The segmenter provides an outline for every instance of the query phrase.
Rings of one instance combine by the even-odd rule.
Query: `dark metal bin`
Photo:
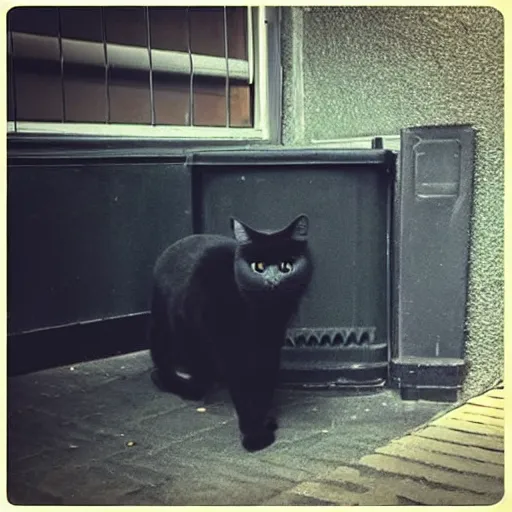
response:
[[[286,225],[300,212],[310,217],[310,244],[314,265],[313,278],[296,317],[290,327],[283,351],[282,382],[287,385],[316,386],[383,386],[387,379],[390,336],[390,265],[391,187],[396,157],[392,152],[380,149],[354,150],[266,148],[262,150],[206,151],[191,154],[189,164],[192,171],[194,232],[230,234],[229,217],[235,216],[257,228],[277,229]]]

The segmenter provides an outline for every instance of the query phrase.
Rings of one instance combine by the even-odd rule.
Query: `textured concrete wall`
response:
[[[504,173],[503,148],[504,113],[503,84],[503,19],[499,12],[490,8],[452,7],[304,7],[283,10],[284,113],[283,118],[283,141],[285,145],[305,144],[343,138],[379,135],[398,135],[401,128],[421,125],[470,123],[477,129],[476,166],[475,170],[466,351],[469,369],[464,388],[464,397],[476,393],[502,375],[503,355],[503,192]]]

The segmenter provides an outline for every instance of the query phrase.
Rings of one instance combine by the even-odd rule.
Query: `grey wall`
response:
[[[284,145],[310,144],[347,138],[380,135],[398,135],[402,127],[438,124],[471,124],[477,129],[476,160],[471,241],[466,353],[469,368],[463,392],[465,396],[476,393],[502,375],[503,355],[503,191],[504,174],[503,149],[504,111],[503,86],[503,19],[499,12],[490,8],[462,7],[298,7],[283,9],[283,75],[284,79],[283,140]]]

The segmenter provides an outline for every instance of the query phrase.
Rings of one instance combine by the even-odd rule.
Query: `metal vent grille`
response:
[[[374,343],[376,335],[376,327],[368,327],[320,328],[297,328],[288,330],[286,339],[285,346],[290,347],[318,347],[357,346],[366,346]]]

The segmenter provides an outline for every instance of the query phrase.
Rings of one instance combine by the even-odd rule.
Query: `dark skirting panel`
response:
[[[277,149],[233,151],[203,151],[190,156],[193,180],[194,231],[230,235],[229,218],[234,216],[256,228],[267,229],[280,229],[302,212],[310,217],[310,245],[314,266],[313,278],[295,319],[289,330],[283,351],[282,384],[309,386],[383,386],[387,379],[388,371],[390,277],[389,234],[391,219],[391,185],[394,172],[394,154],[385,150],[307,150],[275,148]]]
[[[142,313],[149,309],[152,267],[157,256],[168,244],[192,232],[190,178],[183,160],[175,163],[90,161],[71,159],[59,162],[43,160],[39,162],[10,165],[8,171],[8,323],[10,335],[52,327]]]
[[[410,128],[403,131],[399,169],[395,172],[395,153],[381,149],[356,150],[267,147],[177,150],[162,144],[154,148],[128,148],[103,140],[101,147],[61,147],[62,142],[10,141],[7,179],[8,263],[8,353],[10,374],[145,348],[152,268],[158,254],[172,242],[193,232],[230,234],[229,217],[235,216],[257,228],[281,229],[301,212],[310,217],[310,245],[315,269],[311,283],[287,335],[283,352],[282,381],[284,385],[378,388],[388,382],[400,389],[403,398],[456,399],[465,374],[464,347],[474,141],[474,130],[468,126]]]

